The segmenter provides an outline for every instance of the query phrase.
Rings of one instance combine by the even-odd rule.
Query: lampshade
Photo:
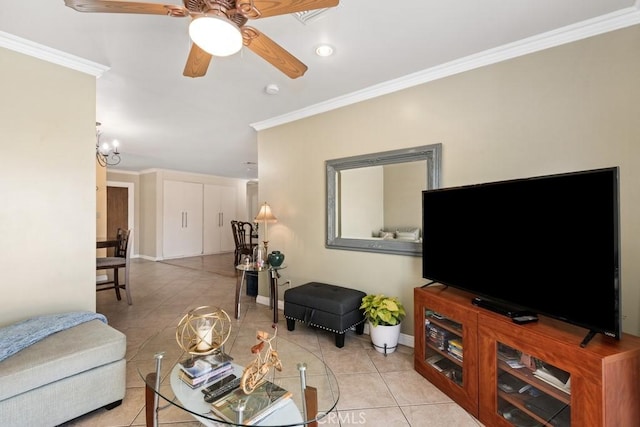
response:
[[[269,205],[265,202],[261,207],[258,213],[254,219],[254,221],[259,222],[263,222],[265,227],[264,228],[264,240],[263,240],[265,252],[268,252],[268,230],[267,223],[273,223],[277,222],[277,218],[273,214]]]
[[[261,207],[258,213],[254,219],[257,222],[273,223],[277,222],[277,219],[273,214],[269,205],[265,202]]]
[[[204,15],[193,19],[189,26],[189,34],[192,41],[209,54],[216,56],[229,56],[239,51],[242,47],[243,41],[241,32],[239,27],[228,19],[224,17],[213,15]]]

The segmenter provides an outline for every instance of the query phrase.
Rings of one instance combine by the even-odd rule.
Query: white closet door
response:
[[[166,180],[164,184],[163,253],[163,258],[181,257],[201,255],[203,250],[203,184]]]
[[[220,187],[216,185],[204,184],[204,254],[212,254],[221,252],[220,245],[220,225],[221,221],[219,208],[220,200]]]
[[[204,187],[204,254],[210,254],[226,252],[230,252],[235,249],[235,245],[232,234],[230,221],[236,218],[236,193],[234,187],[206,184]]]
[[[229,252],[235,250],[235,244],[231,228],[231,220],[236,219],[237,213],[237,200],[236,189],[233,187],[221,187],[221,199],[220,207],[222,222],[220,241],[220,248],[221,252]]]

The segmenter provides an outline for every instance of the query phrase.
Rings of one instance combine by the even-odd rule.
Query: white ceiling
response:
[[[191,19],[149,15],[81,13],[66,7],[63,0],[12,0],[4,2],[0,14],[0,31],[107,66],[108,70],[97,81],[97,120],[101,122],[104,139],[116,138],[121,141],[122,163],[113,169],[138,171],[150,168],[170,169],[249,179],[257,178],[257,167],[248,168],[246,162],[257,162],[256,130],[486,64],[640,22],[637,0],[408,0],[391,2],[379,0],[343,0],[318,18],[304,24],[292,15],[269,17],[249,22],[310,67],[304,76],[292,80],[246,48],[234,56],[213,59],[206,76],[194,79],[181,75],[191,45],[186,30]],[[320,43],[329,43],[336,49],[333,57],[321,58],[313,53]],[[273,83],[280,87],[278,95],[266,95],[264,88]]]

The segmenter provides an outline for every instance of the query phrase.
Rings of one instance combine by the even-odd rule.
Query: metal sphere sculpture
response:
[[[217,351],[222,347],[229,337],[231,330],[231,324],[229,315],[223,310],[217,307],[206,306],[202,306],[191,310],[180,320],[176,332],[176,339],[180,347],[185,351],[191,354],[200,355],[205,355],[213,353]]]

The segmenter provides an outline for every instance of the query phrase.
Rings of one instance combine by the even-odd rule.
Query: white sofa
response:
[[[100,320],[90,320],[54,333],[0,361],[0,423],[3,427],[38,426],[55,426],[102,407],[109,409],[119,405],[124,397],[126,388],[126,336]]]

